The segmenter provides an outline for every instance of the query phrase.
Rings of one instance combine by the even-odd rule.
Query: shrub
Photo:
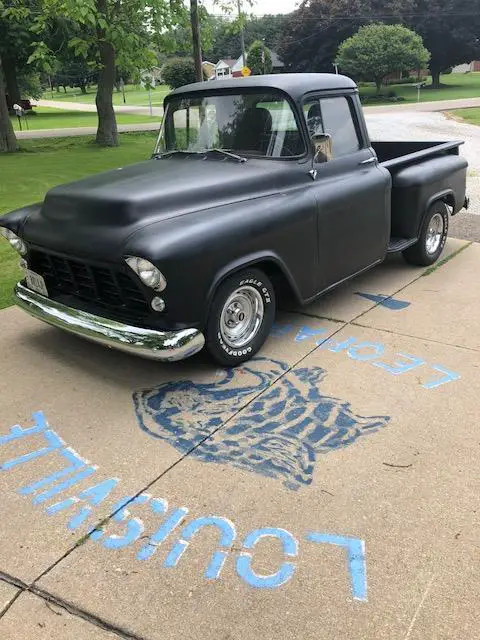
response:
[[[410,77],[401,79],[393,79],[387,80],[386,84],[389,86],[392,85],[396,85],[413,84],[418,82],[418,78],[411,76]]]
[[[364,95],[360,96],[360,100],[362,104],[370,104],[390,102],[400,102],[405,100],[404,96],[388,95],[392,92],[388,92],[390,93],[386,95],[382,94],[369,95],[365,96]]]
[[[196,81],[194,61],[190,58],[184,57],[182,58],[173,58],[167,61],[162,67],[161,72],[162,80],[173,89],[192,83]]]

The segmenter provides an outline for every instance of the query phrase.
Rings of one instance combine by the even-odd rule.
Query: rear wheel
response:
[[[436,262],[443,250],[448,234],[449,212],[446,204],[440,200],[431,205],[426,215],[422,225],[419,239],[416,244],[410,247],[402,253],[406,261],[412,264],[422,266],[427,266]]]
[[[210,312],[206,333],[207,350],[218,363],[229,366],[235,366],[251,358],[261,347],[267,338],[273,324],[275,313],[275,295],[273,287],[269,279],[262,271],[255,269],[248,269],[231,276],[220,286],[214,298]]]

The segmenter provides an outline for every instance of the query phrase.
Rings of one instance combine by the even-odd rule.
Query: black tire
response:
[[[269,278],[260,270],[252,268],[237,273],[227,278],[220,286],[215,294],[211,307],[206,329],[206,348],[215,361],[219,364],[232,367],[247,361],[259,351],[270,333],[275,317],[275,291]],[[246,329],[241,333],[243,325]],[[238,334],[230,333],[238,330]],[[233,326],[226,326],[231,322]]]
[[[419,239],[416,244],[403,251],[403,255],[406,261],[411,264],[421,266],[427,266],[436,262],[443,250],[448,235],[449,217],[449,211],[447,205],[442,201],[437,201],[431,205],[423,221]],[[440,215],[443,222],[443,228],[440,232],[441,234],[440,241],[433,251],[428,251],[428,241],[430,233],[432,220],[439,215]]]

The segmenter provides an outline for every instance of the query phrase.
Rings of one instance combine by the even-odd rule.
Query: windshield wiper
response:
[[[238,155],[226,150],[217,148],[211,148],[213,149],[195,150],[172,150],[161,153],[153,154],[153,158],[156,159],[168,158],[175,154],[190,155],[205,155],[209,153],[218,153],[242,163],[247,161],[246,158]]]
[[[247,158],[238,155],[226,150],[218,148],[211,148],[213,149],[208,149],[202,152],[203,153],[209,153],[214,152],[219,153],[243,163],[247,161]]]
[[[170,150],[165,152],[159,153],[154,153],[152,157],[155,159],[158,159],[167,158],[173,155],[178,154],[183,154],[187,155],[196,154],[200,153],[196,151],[180,150]]]

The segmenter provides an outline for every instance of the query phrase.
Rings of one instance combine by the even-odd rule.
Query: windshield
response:
[[[222,149],[236,154],[276,158],[296,157],[305,153],[304,141],[298,129],[296,119],[288,101],[281,95],[273,92],[263,93],[248,93],[234,94],[230,93],[173,98],[168,104],[155,152],[160,154],[176,151],[200,152],[210,149]]]

